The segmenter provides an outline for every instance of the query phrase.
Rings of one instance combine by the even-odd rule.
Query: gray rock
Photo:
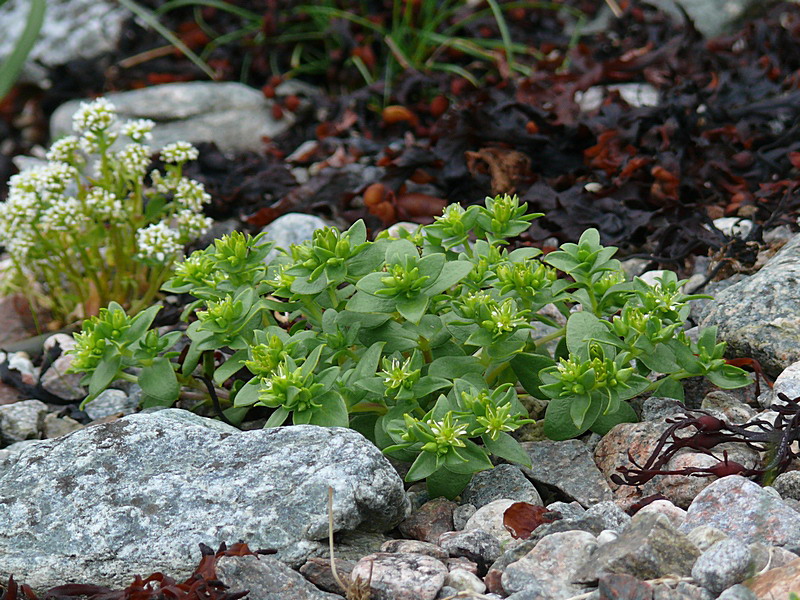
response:
[[[662,584],[653,586],[653,600],[713,600],[714,596],[704,588],[681,581],[676,584]]]
[[[519,467],[508,464],[501,464],[491,469],[476,473],[461,495],[462,501],[472,504],[478,509],[497,499],[510,499],[537,505],[542,505],[542,500],[538,492],[529,479],[527,479]]]
[[[479,577],[463,569],[451,569],[448,573],[445,579],[445,585],[453,588],[456,592],[474,592],[480,594],[486,591],[486,586]]]
[[[137,397],[131,397],[122,390],[114,389],[106,389],[93,400],[86,405],[85,411],[92,420],[96,420],[118,414],[128,415],[136,411],[139,401]]]
[[[460,504],[453,512],[453,522],[455,530],[463,530],[468,521],[475,513],[477,509],[471,504]]]
[[[475,514],[468,520],[464,528],[464,531],[475,529],[480,529],[494,536],[500,543],[501,547],[505,547],[512,543],[513,539],[510,533],[505,528],[503,524],[504,512],[516,501],[505,499],[500,499],[492,502],[477,510]]]
[[[775,479],[773,483],[773,487],[779,493],[782,498],[787,499],[800,500],[800,471],[789,471],[780,474]]]
[[[298,566],[312,553],[319,553],[328,535],[327,488],[334,488],[333,518],[335,530],[389,530],[403,518],[408,507],[400,480],[378,449],[350,429],[301,426],[228,433],[200,425],[176,408],[155,413],[133,415],[108,423],[89,427],[57,440],[44,440],[20,454],[16,462],[0,476],[0,501],[6,507],[0,513],[0,553],[3,557],[0,578],[12,573],[38,591],[76,579],[116,588],[136,574],[164,571],[179,579],[189,576],[197,562],[199,542],[212,546],[243,539],[254,548],[275,548],[280,560]]]
[[[37,400],[26,400],[8,405],[0,406],[0,442],[4,446],[26,440],[39,439],[42,435],[44,427],[44,420],[49,411],[47,405]]]
[[[642,405],[642,420],[647,421],[657,421],[663,418],[678,414],[682,414],[684,409],[679,401],[672,398],[668,398],[655,396],[651,396],[644,401]]]
[[[754,592],[744,585],[740,584],[736,584],[722,592],[717,598],[717,600],[758,600]]]
[[[583,517],[587,511],[578,502],[574,501],[567,503],[559,501],[547,505],[547,509],[550,511],[559,512],[562,516],[563,519],[577,519]]]
[[[650,3],[673,15],[677,21],[682,22],[684,16],[677,9],[676,4],[685,9],[697,30],[707,37],[715,37],[731,31],[739,20],[743,18],[752,10],[760,4],[759,0],[651,0]]]
[[[346,531],[336,534],[335,541],[334,557],[340,559],[357,561],[363,556],[379,551],[382,545],[393,539],[382,533],[357,530],[354,531]],[[323,557],[329,557],[329,549],[327,545],[319,555]]]
[[[53,67],[80,58],[91,59],[116,48],[123,22],[132,14],[115,2],[106,0],[48,0],[43,24],[36,41],[27,59],[23,75],[32,80],[44,78],[47,67]],[[24,0],[11,0],[0,7],[0,30],[5,33],[0,39],[0,64],[9,56],[25,25],[32,4]]]
[[[430,556],[443,561],[450,556],[447,550],[436,544],[417,540],[394,539],[386,542],[380,546],[380,553],[401,553],[422,554]]]
[[[699,525],[707,525],[717,528],[729,536],[746,543],[758,542],[792,548],[796,547],[800,538],[800,514],[789,507],[778,498],[765,491],[757,484],[741,476],[733,475],[715,481],[701,492],[688,508],[686,521],[679,529],[687,533]]]
[[[604,545],[602,552],[597,552],[581,568],[575,575],[575,581],[593,583],[604,573],[621,573],[631,575],[640,579],[653,579],[668,575],[689,576],[692,566],[700,553],[687,537],[674,528],[665,516],[655,514],[635,515],[631,523],[617,539]]]
[[[686,511],[676,506],[671,502],[667,500],[657,500],[645,506],[636,513],[639,514],[656,513],[665,515],[669,519],[673,526],[677,528],[685,521],[686,515]]]
[[[22,383],[33,386],[37,384],[39,377],[39,369],[34,366],[27,353],[23,352],[17,352],[7,356],[7,364],[9,369],[19,372],[21,377]]]
[[[796,344],[800,333],[800,252],[800,236],[796,236],[771,259],[758,273],[722,291],[717,295],[715,303],[703,321],[704,326],[717,325],[719,339],[728,343],[728,355],[753,357],[759,361],[768,374],[775,376],[791,364],[800,360],[800,345]]]
[[[719,529],[708,525],[699,525],[688,532],[687,537],[701,552],[704,552],[717,543],[728,538],[727,534]]]
[[[715,411],[722,414],[729,423],[738,424],[743,424],[754,418],[756,414],[756,410],[724,390],[715,390],[706,395],[701,404],[702,409],[710,411]]]
[[[582,111],[587,112],[597,109],[601,106],[605,98],[612,92],[617,92],[625,102],[633,107],[652,106],[658,106],[661,100],[659,91],[650,84],[627,83],[604,86],[592,86],[584,92],[576,92],[575,100]]]
[[[359,579],[366,584],[370,594],[368,597],[372,600],[434,600],[443,585],[448,572],[444,564],[435,558],[425,555],[406,553],[395,554],[377,553],[366,556],[359,561],[351,573],[351,582],[356,583]]]
[[[479,570],[485,572],[487,567],[501,555],[500,543],[492,534],[480,529],[472,529],[468,531],[450,532],[443,533],[438,540],[438,545],[452,557],[464,557],[478,564]]]
[[[794,362],[783,370],[774,381],[771,389],[763,390],[758,399],[759,403],[762,408],[768,409],[773,403],[782,405],[787,403],[778,397],[779,392],[785,395],[789,398],[794,399],[800,397],[800,362]]]
[[[751,559],[751,551],[747,544],[735,539],[727,539],[716,543],[702,554],[697,560],[692,568],[691,574],[696,583],[714,594],[718,594],[735,584],[740,583],[749,575],[748,570]]]
[[[83,425],[71,418],[66,416],[62,417],[58,417],[55,413],[48,413],[43,420],[43,437],[48,439],[61,437],[76,430],[81,429]]]
[[[341,600],[341,596],[321,591],[301,575],[273,557],[264,555],[254,556],[243,556],[221,557],[217,563],[216,570],[219,580],[228,586],[230,592],[250,590],[249,598],[261,600]]]
[[[105,96],[115,107],[120,120],[147,118],[158,123],[153,132],[153,139],[147,144],[155,150],[169,143],[181,140],[193,143],[213,142],[224,152],[263,151],[265,137],[273,137],[287,130],[294,123],[294,118],[287,110],[281,120],[275,120],[271,112],[272,101],[267,99],[260,91],[236,82],[182,82],[154,86],[125,92],[110,93]],[[52,137],[56,138],[72,132],[72,116],[79,107],[81,101],[75,100],[61,105],[53,114],[50,125]]]
[[[576,572],[590,557],[598,545],[593,535],[582,531],[569,531],[549,535],[540,540],[534,548],[521,559],[508,565],[502,576],[502,585],[505,590],[512,593],[534,588],[543,596],[549,598],[567,598],[579,594],[583,588],[573,583]]]
[[[277,247],[289,251],[292,244],[300,244],[305,241],[312,239],[314,231],[321,229],[329,225],[327,222],[316,216],[299,213],[288,213],[279,217],[264,227],[261,232],[267,234],[267,239],[274,241]],[[268,263],[279,254],[275,248],[265,258]]]
[[[85,375],[82,373],[68,373],[67,371],[72,365],[75,356],[69,354],[61,354],[41,376],[40,383],[45,390],[58,397],[65,400],[78,400],[84,398],[87,394],[87,389],[79,384]]]
[[[522,468],[525,474],[534,481],[553,486],[585,507],[607,500],[612,500],[612,493],[603,475],[597,467],[590,451],[580,440],[529,442],[521,444],[531,458],[533,468]]]
[[[590,507],[586,512],[587,517],[597,516],[602,519],[605,529],[612,530],[620,534],[630,522],[632,518],[621,509],[618,505],[611,501],[604,501]]]

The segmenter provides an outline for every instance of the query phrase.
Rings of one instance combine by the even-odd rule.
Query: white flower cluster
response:
[[[115,194],[103,188],[97,187],[93,187],[88,193],[85,199],[85,204],[88,210],[102,221],[119,222],[123,221],[127,218],[127,214],[122,203]]]
[[[83,163],[83,158],[79,155],[80,149],[80,143],[78,137],[70,135],[62,138],[53,143],[45,155],[48,161],[52,161],[72,164]]]
[[[175,164],[181,164],[187,161],[197,159],[199,155],[198,150],[190,143],[183,141],[179,141],[167,145],[162,148],[160,152],[160,159],[166,163]]]
[[[62,231],[77,230],[88,219],[83,213],[81,204],[75,197],[62,197],[51,204],[50,208],[42,213],[39,223],[41,228],[45,231]]]
[[[162,263],[170,261],[176,258],[182,250],[182,245],[179,239],[180,235],[178,231],[169,227],[165,222],[161,221],[139,230],[136,234],[136,241],[138,249],[137,257],[144,260],[153,260]]]
[[[122,134],[128,137],[133,141],[139,143],[152,140],[152,129],[156,126],[154,121],[147,119],[139,119],[137,120],[129,121],[123,124],[120,130]]]
[[[90,103],[82,102],[78,110],[73,116],[72,122],[74,131],[78,133],[90,132],[97,133],[107,129],[116,122],[116,109],[114,105],[105,98],[99,98]]]
[[[206,233],[213,223],[213,219],[206,217],[202,214],[189,209],[184,209],[177,213],[175,219],[180,235],[181,239],[187,241],[195,239]]]
[[[116,158],[125,174],[131,179],[139,181],[146,175],[148,167],[151,161],[151,150],[149,146],[144,145],[137,143],[129,143],[116,153]]]
[[[177,184],[174,197],[174,201],[187,209],[200,213],[204,204],[210,203],[211,197],[205,190],[204,185],[198,181],[187,178],[182,178]]]

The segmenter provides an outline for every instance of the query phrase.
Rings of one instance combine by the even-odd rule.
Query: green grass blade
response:
[[[506,55],[506,60],[509,65],[510,66],[514,64],[514,53],[511,45],[512,43],[510,33],[502,11],[496,0],[486,0],[489,5],[500,33]]]
[[[260,23],[262,19],[261,15],[240,7],[221,0],[170,0],[162,5],[154,11],[154,15],[161,16],[175,9],[186,6],[202,6],[214,8],[234,14],[250,21],[254,21]]]
[[[157,17],[148,9],[140,5],[133,0],[118,0],[122,5],[144,21],[149,26],[163,37],[172,45],[184,54],[188,59],[205,73],[210,79],[215,80],[217,75],[209,66],[209,65],[190,49],[172,32],[158,21]]]
[[[29,54],[35,43],[43,23],[46,10],[46,0],[31,0],[31,8],[24,29],[13,50],[0,67],[0,100],[4,98],[13,86]]]

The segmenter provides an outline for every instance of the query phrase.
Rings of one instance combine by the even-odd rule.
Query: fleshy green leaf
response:
[[[160,357],[155,359],[151,365],[143,368],[139,376],[138,381],[144,393],[153,399],[159,406],[171,406],[177,399],[181,389],[171,362],[165,358]]]

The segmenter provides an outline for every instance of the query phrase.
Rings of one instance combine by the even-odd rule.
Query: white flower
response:
[[[177,186],[174,198],[175,202],[195,212],[200,212],[204,204],[210,203],[211,197],[205,190],[204,185],[198,181],[182,177]]]
[[[125,122],[121,128],[121,133],[136,142],[148,141],[152,140],[152,130],[155,126],[155,122],[148,119],[140,119],[136,120]]]
[[[75,136],[65,136],[53,143],[46,154],[47,160],[61,162],[65,163],[82,162],[82,159],[78,155],[80,148],[79,139]]]
[[[97,219],[103,221],[120,221],[125,220],[127,216],[122,203],[115,194],[101,187],[94,187],[88,193],[85,199],[86,206]]]
[[[160,152],[160,159],[166,163],[180,164],[189,160],[196,160],[199,154],[198,150],[190,143],[183,141],[177,141],[163,147]]]
[[[78,229],[83,222],[85,222],[86,218],[82,211],[80,202],[75,197],[65,197],[54,201],[48,209],[42,213],[40,220],[41,227],[46,231],[66,231]]]
[[[116,157],[125,172],[130,175],[132,179],[137,180],[143,178],[151,161],[150,157],[151,151],[150,147],[137,143],[130,143],[123,147],[124,148],[116,153]]]
[[[137,257],[141,259],[152,259],[163,263],[173,259],[181,252],[182,248],[179,242],[179,231],[172,229],[163,221],[138,230],[136,236],[137,246],[139,250]]]
[[[77,133],[91,132],[96,133],[100,131],[108,129],[116,120],[116,109],[113,104],[104,98],[99,98],[90,103],[81,102],[79,110],[73,115],[73,130]]]
[[[213,223],[213,219],[197,213],[189,209],[185,209],[178,212],[176,216],[177,226],[182,238],[187,241],[195,239],[201,236],[210,228]]]

